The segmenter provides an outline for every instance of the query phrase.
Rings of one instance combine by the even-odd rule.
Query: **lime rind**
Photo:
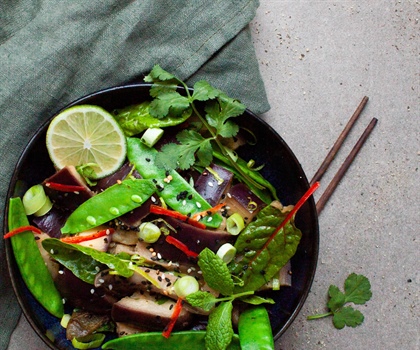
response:
[[[78,166],[94,162],[98,166],[93,166],[96,175],[93,177],[96,179],[102,178],[118,170],[125,160],[127,148],[125,135],[121,128],[110,113],[98,106],[90,105],[81,105],[71,107],[63,111],[53,118],[47,131],[46,140],[46,146],[52,162],[59,170],[66,166]]]

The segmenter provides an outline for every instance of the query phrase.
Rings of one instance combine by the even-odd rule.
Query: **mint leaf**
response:
[[[344,287],[345,293],[341,292],[338,287],[331,285],[328,292],[330,298],[327,304],[327,306],[330,311],[326,313],[322,314],[311,315],[307,317],[308,320],[312,320],[326,317],[333,316],[333,324],[337,329],[341,329],[345,326],[355,327],[363,323],[364,317],[360,311],[356,310],[350,306],[344,306],[348,303],[360,304],[361,305],[366,303],[372,297],[371,285],[367,277],[353,273],[349,275],[345,281]]]
[[[344,307],[339,310],[335,312],[333,318],[333,322],[334,326],[338,329],[342,329],[345,326],[355,327],[363,323],[364,318],[363,314],[359,311],[354,309],[351,307]]]
[[[225,262],[213,252],[210,249],[206,248],[201,251],[199,255],[198,264],[203,274],[203,276],[207,284],[212,288],[218,291],[223,295],[228,296],[232,294],[234,286],[229,270]]]
[[[352,273],[347,278],[344,285],[345,295],[346,302],[352,302],[355,304],[363,304],[367,302],[372,297],[371,286],[369,280],[365,276]]]
[[[232,339],[233,335],[233,331],[231,317],[233,306],[231,301],[223,302],[211,312],[209,316],[206,334],[205,338],[206,350],[219,350],[226,349],[230,343]]]
[[[256,295],[253,295],[241,298],[240,299],[240,300],[246,303],[254,305],[258,305],[266,303],[269,304],[275,304],[275,301],[271,298],[264,298],[260,296]]]
[[[197,292],[187,295],[186,299],[189,304],[195,307],[201,308],[202,309],[206,311],[210,311],[214,306],[218,300],[215,296],[208,292],[198,291]]]

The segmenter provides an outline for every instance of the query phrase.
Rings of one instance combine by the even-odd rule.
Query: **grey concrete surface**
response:
[[[272,109],[262,117],[274,127],[296,154],[309,178],[313,175],[364,95],[369,96],[369,101],[361,117],[324,178],[316,197],[322,192],[370,120],[375,116],[379,120],[377,126],[326,206],[320,217],[320,254],[316,276],[306,303],[293,324],[276,344],[276,350],[311,349],[420,349],[419,294],[419,191],[420,127],[419,104],[419,2],[414,0],[324,1],[292,1],[268,0],[262,1],[257,15],[251,25],[257,53]],[[350,272],[362,273],[371,280],[373,296],[366,306],[358,307],[366,317],[361,327],[338,330],[333,327],[331,318],[307,322],[306,317],[311,313],[324,312],[329,284],[341,286]],[[44,345],[22,318],[11,340],[9,350],[44,349]]]

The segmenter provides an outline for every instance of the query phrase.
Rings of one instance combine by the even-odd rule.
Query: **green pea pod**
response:
[[[145,145],[137,138],[127,138],[127,155],[129,160],[136,168],[143,178],[155,180],[159,196],[161,196],[169,207],[185,215],[191,215],[211,208],[211,206],[177,171],[173,170],[167,171],[161,167],[157,167],[154,161],[158,151]],[[202,219],[202,223],[209,227],[215,228],[219,227],[223,219],[219,213]],[[170,174],[171,180],[165,181]]]
[[[63,315],[63,305],[62,298],[56,288],[51,275],[48,270],[42,257],[32,232],[26,231],[10,237],[12,247],[17,265],[24,281],[29,290],[38,302],[49,312],[60,319]],[[8,225],[10,230],[29,225],[23,204],[19,197],[9,199]]]
[[[62,233],[76,233],[85,231],[103,224],[120,216],[140,206],[152,195],[156,192],[156,188],[151,180],[139,179],[133,179],[129,178],[108,188],[104,191],[92,197],[80,205],[68,218],[64,226],[61,230]]]
[[[242,350],[274,350],[274,341],[270,322],[266,308],[260,305],[249,309],[241,313],[239,319],[238,328],[240,344]]]
[[[130,335],[115,339],[109,341],[102,346],[102,349],[125,350],[147,350],[151,349],[168,350],[184,350],[187,348],[192,348],[195,350],[205,350],[205,339],[206,331],[182,331],[180,332],[173,332],[168,339],[162,336],[162,332],[155,332],[141,333]],[[230,344],[227,348],[227,350],[240,350],[239,339],[237,335],[234,335]]]

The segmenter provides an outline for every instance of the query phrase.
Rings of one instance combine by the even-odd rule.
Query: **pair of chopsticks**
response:
[[[377,122],[377,118],[373,118],[366,128],[353,148],[329,184],[326,189],[317,202],[316,205],[317,214],[319,215],[327,202],[350,166],[367,139],[371,133]],[[362,100],[336,141],[312,179],[309,185],[312,185],[320,180],[326,172],[348,135],[350,131],[360,116],[368,101],[368,97],[364,96]]]

